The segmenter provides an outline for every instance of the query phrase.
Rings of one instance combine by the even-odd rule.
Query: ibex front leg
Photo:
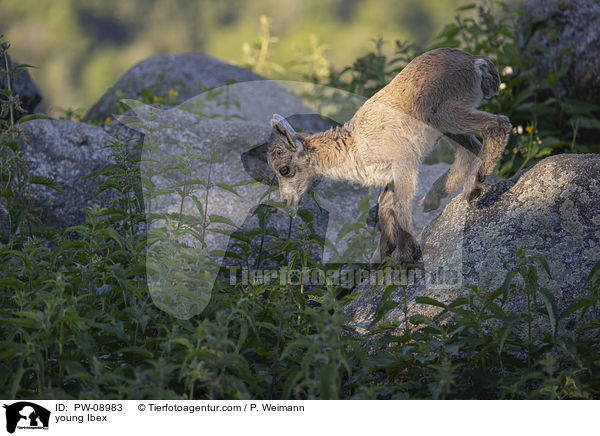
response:
[[[403,215],[404,212],[397,206],[403,202],[397,200],[392,185],[388,185],[378,198],[378,212],[381,231],[378,247],[372,257],[370,263],[376,266],[380,264],[387,256],[392,255],[401,263],[406,264],[415,262],[420,257],[421,253],[420,249],[412,234],[412,226]],[[410,207],[408,211],[410,218]],[[404,222],[404,225],[399,223]]]
[[[388,185],[383,192],[379,195],[378,202],[378,215],[381,232],[377,249],[371,258],[370,264],[379,265],[387,256],[391,255],[396,247],[397,233],[397,225],[394,213],[394,198],[393,185]]]
[[[413,229],[411,207],[412,200],[414,196],[416,186],[418,163],[406,161],[393,166],[394,180],[393,209],[396,227],[396,248],[393,256],[402,264],[413,263],[417,261],[421,255],[421,250],[413,234]]]

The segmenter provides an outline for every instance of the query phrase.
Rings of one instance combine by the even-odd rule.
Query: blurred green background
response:
[[[56,116],[60,108],[87,109],[131,66],[150,55],[189,52],[204,52],[226,61],[244,64],[243,44],[256,41],[261,29],[259,16],[266,15],[271,22],[271,35],[278,39],[272,44],[273,60],[284,67],[303,55],[318,53],[329,64],[324,66],[339,70],[373,47],[373,39],[381,37],[387,42],[382,50],[392,52],[395,40],[405,40],[422,44],[430,40],[455,16],[457,7],[470,2],[466,0],[262,0],[252,1],[230,0],[85,0],[3,0],[0,4],[0,32],[12,44],[10,54],[20,62],[35,65],[31,73],[42,90],[45,99],[39,108]],[[279,78],[287,78],[285,68],[273,74]]]

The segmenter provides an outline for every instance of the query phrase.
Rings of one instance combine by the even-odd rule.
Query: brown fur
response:
[[[424,211],[438,208],[441,200],[465,182],[464,192],[470,202],[481,192],[480,184],[492,171],[506,144],[511,126],[508,118],[477,110],[482,98],[488,98],[499,92],[500,81],[498,73],[490,60],[480,56],[474,56],[456,49],[443,48],[430,51],[414,59],[386,86],[368,100],[344,126],[311,135],[298,133],[278,115],[272,121],[276,135],[268,155],[269,164],[278,176],[281,198],[292,206],[296,205],[314,178],[320,175],[357,182],[369,186],[382,186],[386,188],[379,198],[379,211],[382,230],[379,246],[372,260],[375,264],[393,252],[400,261],[406,263],[415,261],[421,254],[413,234],[410,204],[414,193],[419,163],[444,135],[457,147],[457,156],[449,171],[436,181],[421,203]],[[285,166],[291,171],[284,178],[279,171]],[[483,145],[478,141],[476,136],[483,138]]]

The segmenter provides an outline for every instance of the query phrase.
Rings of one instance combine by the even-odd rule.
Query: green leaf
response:
[[[13,140],[7,140],[5,139],[1,144],[9,148],[14,152],[17,153],[19,150],[19,144],[17,141]]]
[[[535,302],[535,297],[536,291],[538,287],[538,275],[537,268],[531,265],[526,269],[526,273],[521,273],[525,282],[526,288],[528,293],[532,296]]]
[[[34,175],[30,177],[30,183],[38,185],[43,185],[55,190],[61,194],[65,194],[63,189],[58,182],[49,177],[45,176],[38,175]]]
[[[518,319],[517,318],[513,318],[506,322],[505,322],[500,334],[499,348],[498,353],[501,354],[505,343],[508,336],[512,330],[517,324],[518,323]]]
[[[499,305],[492,301],[493,302],[487,303],[485,307],[488,308],[491,313],[496,316],[497,319],[503,320],[507,317],[505,313]]]
[[[593,267],[587,279],[588,282],[593,283],[597,275],[600,280],[600,261],[593,266]]]
[[[502,285],[500,287],[501,291],[502,289],[503,298],[503,302],[505,302],[508,296],[508,293],[510,289],[513,279],[517,272],[516,270],[509,270],[506,275]]]
[[[7,288],[12,287],[19,289],[23,288],[26,284],[22,282],[21,281],[15,278],[2,278],[4,279],[0,279],[0,287],[2,287],[6,286]]]
[[[340,300],[340,304],[342,307],[348,304],[364,294],[364,290],[363,292],[354,292],[350,294],[345,296]]]
[[[600,328],[600,319],[596,318],[592,318],[587,320],[584,324],[577,329],[578,332],[584,332],[588,330],[594,330]]]
[[[361,214],[367,214],[370,208],[370,203],[371,197],[372,196],[368,195],[361,198],[358,203],[358,209]]]
[[[219,182],[218,182],[214,184],[216,186],[227,191],[232,193],[241,198],[242,198],[240,194],[234,189],[229,185],[225,183]]]
[[[539,292],[546,308],[548,315],[552,332],[553,340],[557,339],[556,338],[556,334],[558,326],[558,311],[556,301],[554,295],[551,290],[544,287],[540,287]]]
[[[252,178],[235,184],[229,186],[238,187],[248,185],[248,184],[259,183],[263,182],[263,179],[261,178]]]
[[[237,226],[233,221],[228,218],[215,214],[211,214],[209,217],[210,223],[223,223],[237,228]]]
[[[308,192],[309,197],[310,197],[314,200],[317,205],[319,209],[319,211],[321,211],[323,210],[322,205],[320,201],[319,197],[315,191],[311,189]]]
[[[120,349],[115,352],[117,353],[130,354],[134,354],[150,359],[151,359],[155,356],[150,351],[142,347],[138,346],[128,346],[130,347],[125,347]]]
[[[118,243],[120,247],[123,247],[124,243],[122,238],[117,231],[112,228],[102,228],[98,231],[105,236],[113,239]]]
[[[418,325],[423,324],[434,329],[434,330],[439,331],[439,327],[433,320],[426,316],[421,314],[417,314],[410,317],[409,320],[413,325]]]
[[[325,300],[321,297],[316,295],[310,294],[307,297],[309,300],[314,301],[322,305],[325,304]]]
[[[370,328],[367,335],[371,336],[387,331],[392,331],[398,328],[398,323],[392,322],[382,322],[374,328]]]
[[[18,64],[13,67],[14,69],[27,68],[38,68],[34,66],[29,64]]]
[[[162,195],[174,193],[175,191],[174,189],[164,188],[165,189],[160,189],[153,192],[152,193],[150,197],[150,199],[153,199],[157,197]]]
[[[445,304],[434,299],[429,297],[423,296],[415,298],[415,302],[419,304],[423,304],[435,306],[442,308],[446,308]]]
[[[248,335],[248,325],[247,320],[243,319],[240,324],[240,330],[238,339],[237,344],[237,350],[240,350],[245,343],[247,339]]]
[[[298,214],[306,224],[307,224],[310,228],[312,224],[314,220],[314,218],[313,213],[306,209],[299,209]]]
[[[503,293],[503,289],[504,288],[500,287],[493,292],[485,296],[484,303],[482,309],[484,309],[489,305],[493,303],[495,299],[499,297]]]
[[[319,375],[320,383],[320,399],[337,399],[339,391],[339,384],[338,369],[336,365],[332,364],[327,364],[321,367]]]
[[[581,128],[596,129],[600,129],[600,120],[594,118],[582,116],[574,116],[569,119],[570,123],[574,126],[578,125]]]
[[[384,289],[381,299],[378,304],[375,311],[371,325],[373,326],[382,319],[387,313],[395,308],[401,304],[391,299],[391,295],[393,291],[397,289],[396,285],[390,282]]]
[[[23,360],[19,360],[19,367],[15,374],[11,377],[11,385],[9,393],[7,398],[16,398],[18,390],[21,385],[21,380],[26,370],[23,366]]]
[[[549,277],[550,278],[552,277],[551,274],[549,265],[546,259],[541,255],[536,253],[535,255],[534,253],[534,257],[541,263]]]
[[[40,114],[30,114],[22,117],[18,120],[19,125],[20,124],[29,121],[38,119],[42,119],[55,120],[55,118],[46,115]]]
[[[344,224],[338,233],[337,239],[336,240],[338,243],[347,235],[352,232],[358,233],[363,227],[362,223],[356,222],[351,222]]]
[[[194,349],[194,347],[190,341],[186,338],[180,337],[182,338],[176,338],[169,341],[169,343],[172,343],[181,345],[188,349],[190,351]]]

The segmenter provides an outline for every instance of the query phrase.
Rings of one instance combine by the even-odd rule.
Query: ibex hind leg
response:
[[[467,151],[476,156],[479,155],[482,148],[482,145],[475,135],[455,134],[449,133],[445,133],[446,137],[451,140],[454,145],[457,145],[463,148]]]
[[[444,105],[443,109],[438,110],[438,116],[429,122],[435,127],[442,131],[452,134],[472,134],[480,136],[483,140],[483,146],[473,163],[465,182],[464,191],[470,202],[476,199],[481,193],[481,183],[491,173],[502,153],[508,141],[508,137],[511,127],[509,119],[502,115],[496,115],[481,111],[466,108],[460,102],[449,102]]]
[[[483,148],[465,182],[464,192],[469,203],[473,202],[481,195],[482,191],[481,185],[487,176],[491,174],[502,154],[508,142],[511,125],[509,123],[492,129],[489,129],[483,133]]]
[[[448,171],[435,181],[430,190],[420,202],[421,207],[424,212],[428,212],[438,208],[441,200],[455,191],[465,180],[481,148],[481,144],[474,135],[463,135],[447,134],[447,136],[456,150],[456,156],[454,161]]]

